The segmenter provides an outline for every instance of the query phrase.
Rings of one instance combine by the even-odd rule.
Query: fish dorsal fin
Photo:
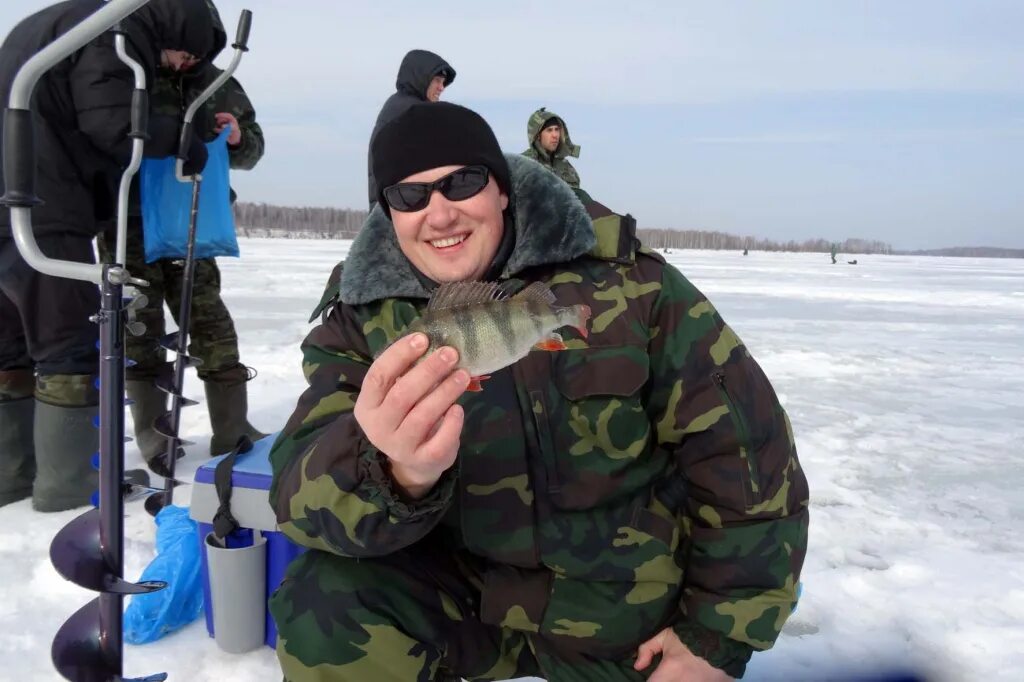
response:
[[[486,303],[504,300],[508,297],[507,293],[500,288],[499,284],[488,282],[453,282],[442,284],[435,290],[428,303],[427,310],[435,311],[474,304]]]
[[[546,284],[542,282],[534,282],[516,294],[513,298],[523,300],[531,300],[543,303],[549,305],[553,305],[556,299],[554,294]]]

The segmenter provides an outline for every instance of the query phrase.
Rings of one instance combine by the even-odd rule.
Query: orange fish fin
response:
[[[490,375],[483,375],[476,377],[471,377],[468,386],[466,390],[472,392],[483,392],[482,382],[490,378]]]
[[[566,350],[567,348],[560,335],[554,332],[550,337],[544,339],[535,344],[534,348],[538,350],[551,351],[557,351]]]

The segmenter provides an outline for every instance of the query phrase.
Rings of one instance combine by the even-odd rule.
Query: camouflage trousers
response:
[[[278,629],[277,653],[286,682],[429,682],[506,680],[533,676],[556,682],[621,682],[644,680],[657,666],[652,664],[644,674],[633,671],[634,658],[618,661],[600,660],[574,652],[560,652],[543,638],[530,633],[485,624],[479,621],[481,577],[479,560],[471,555],[430,546],[426,541],[404,551],[376,559],[350,559],[312,549],[296,559],[269,604]]]
[[[126,335],[126,357],[137,364],[125,370],[127,378],[134,380],[153,380],[159,375],[166,362],[165,353],[157,344],[165,332],[164,304],[165,300],[176,323],[179,319],[184,261],[165,259],[146,264],[140,217],[133,217],[129,219],[126,265],[132,275],[147,281],[150,286],[139,290],[148,297],[148,304],[137,312],[137,319],[146,325],[146,331],[140,336]],[[239,365],[238,337],[230,314],[221,297],[221,277],[215,259],[196,260],[189,330],[189,354],[203,360],[196,373],[204,380],[214,372]],[[99,253],[103,262],[112,262],[115,238],[110,231],[101,234],[97,240]]]

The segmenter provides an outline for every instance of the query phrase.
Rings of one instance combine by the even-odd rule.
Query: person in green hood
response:
[[[580,146],[572,143],[565,121],[558,115],[541,107],[530,116],[527,126],[528,141],[529,147],[522,155],[539,162],[553,172],[573,188],[579,190],[580,180],[578,173],[566,157],[579,158]]]

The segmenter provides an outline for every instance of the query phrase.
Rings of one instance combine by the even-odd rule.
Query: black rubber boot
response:
[[[246,435],[254,442],[266,436],[247,421],[247,383],[252,377],[248,368],[242,364],[234,367],[209,374],[203,377],[209,415],[213,433],[210,443],[210,456],[228,453],[234,447],[241,436]]]
[[[0,402],[0,507],[31,496],[35,471],[35,461],[33,427],[35,400],[31,397]]]
[[[33,506],[37,511],[52,512],[67,510],[90,504],[91,498],[98,486],[98,473],[92,466],[93,455],[98,451],[99,432],[94,423],[98,413],[98,407],[62,407],[35,400],[34,435],[37,471],[33,489]]]
[[[155,386],[150,380],[130,380],[125,383],[127,399],[133,401],[130,408],[134,424],[135,439],[144,460],[150,465],[156,456],[165,454],[167,440],[152,428],[155,420],[168,411],[166,394]]]

